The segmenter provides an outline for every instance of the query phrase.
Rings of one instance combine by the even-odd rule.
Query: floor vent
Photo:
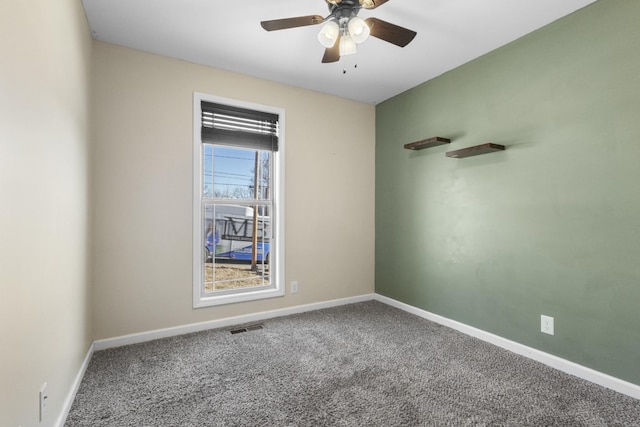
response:
[[[235,334],[262,329],[263,329],[263,325],[261,324],[253,324],[255,325],[250,325],[242,328],[234,329],[230,331],[231,334]]]

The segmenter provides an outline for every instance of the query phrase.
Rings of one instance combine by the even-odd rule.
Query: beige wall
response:
[[[95,295],[94,301],[95,339],[99,339],[369,293],[373,292],[374,250],[374,106],[363,104],[103,43],[95,42],[94,47],[92,126],[93,154],[92,169],[95,221],[93,239]],[[286,228],[286,281],[299,280],[299,294],[254,302],[198,309],[192,309],[192,108],[194,91],[284,108],[286,112],[285,145]]]
[[[91,340],[363,294],[373,292],[374,107],[311,92],[92,41],[79,0],[29,2],[8,0],[0,3],[0,204],[0,426],[50,426],[56,423]],[[286,281],[299,280],[300,293],[258,302],[192,310],[191,305],[191,193],[192,93],[196,91],[285,108],[286,114]],[[50,407],[43,423],[38,423],[38,390],[47,381]]]
[[[88,329],[87,240],[88,221],[87,172],[88,148],[88,104],[91,39],[80,2],[75,0],[33,0],[29,1],[1,0],[0,9],[0,425],[9,427],[54,426],[92,338]],[[38,422],[38,392],[44,382],[48,382],[49,410],[42,424]]]

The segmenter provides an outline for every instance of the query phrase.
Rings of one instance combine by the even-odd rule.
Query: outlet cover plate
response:
[[[554,335],[554,318],[549,316],[541,315],[541,332],[551,335]]]

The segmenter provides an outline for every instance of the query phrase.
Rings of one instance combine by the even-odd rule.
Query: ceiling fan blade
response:
[[[374,9],[382,5],[388,1],[390,0],[359,0],[360,5],[364,8],[367,9]]]
[[[335,43],[332,48],[327,48],[322,59],[322,63],[331,63],[336,62],[340,60],[340,37],[339,35]]]
[[[319,24],[323,22],[324,18],[319,15],[310,15],[304,16],[290,18],[280,19],[265,21],[261,21],[261,25],[265,30],[270,31],[299,27]]]
[[[396,45],[400,47],[404,47],[410,43],[417,34],[416,32],[384,21],[376,18],[367,18],[365,21],[370,28],[370,35]]]

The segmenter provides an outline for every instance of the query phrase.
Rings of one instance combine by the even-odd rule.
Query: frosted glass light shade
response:
[[[330,21],[325,24],[321,30],[318,35],[318,40],[324,47],[329,48],[333,47],[338,37],[340,31],[339,26],[335,21]]]
[[[356,45],[352,38],[348,34],[344,34],[340,39],[340,43],[339,50],[340,56],[355,54],[357,53]]]
[[[364,20],[358,17],[352,17],[348,23],[348,30],[351,37],[354,42],[359,44],[365,41],[369,37],[370,33],[370,29]]]

